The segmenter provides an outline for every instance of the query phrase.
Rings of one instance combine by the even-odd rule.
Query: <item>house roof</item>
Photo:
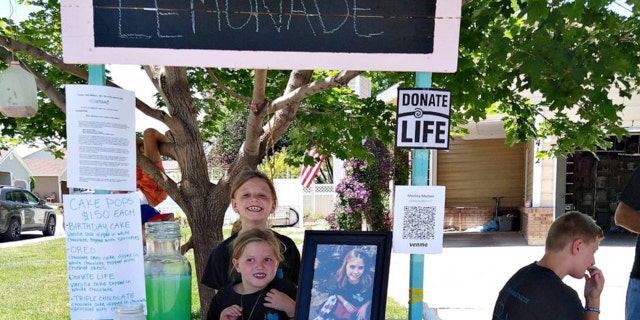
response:
[[[33,159],[40,158],[51,159],[55,159],[55,156],[47,150],[43,144],[29,145],[24,144],[20,144],[13,148],[18,155],[23,159]],[[67,153],[65,148],[59,147],[61,148],[56,148],[63,153],[63,158],[65,158]]]
[[[12,149],[8,149],[10,150],[0,150],[0,162],[6,157],[10,154]]]
[[[23,163],[33,176],[50,176],[61,177],[66,173],[67,167],[67,163],[66,159],[61,159],[29,158],[23,159],[16,153],[19,150],[11,149],[9,150],[0,150],[0,163],[11,153],[13,152],[17,159]],[[171,160],[173,161],[163,161],[163,166],[166,172],[178,171],[179,167],[177,161]],[[28,148],[23,148],[23,152],[28,156],[33,153],[24,152]],[[42,150],[41,148],[35,152]]]
[[[23,159],[27,158],[31,155],[41,150],[45,150],[43,145],[32,146],[34,145],[19,144],[13,148],[18,155]]]
[[[23,159],[23,161],[27,166],[32,173],[33,176],[52,176],[61,177],[65,173],[67,166],[66,160],[62,159]]]
[[[17,161],[19,163],[23,166],[28,173],[29,175],[33,175],[32,171],[31,170],[26,164],[21,157],[17,154],[13,148],[8,149],[10,150],[0,150],[0,165],[5,161],[8,159]],[[10,156],[11,154],[12,158]]]

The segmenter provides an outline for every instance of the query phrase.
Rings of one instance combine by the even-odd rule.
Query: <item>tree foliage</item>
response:
[[[491,0],[487,1],[472,1],[463,8],[458,72],[452,75],[434,74],[434,82],[438,87],[452,88],[456,111],[454,117],[461,122],[483,119],[488,113],[502,113],[509,143],[553,136],[559,137],[551,155],[566,155],[578,149],[593,150],[610,145],[605,139],[612,135],[619,136],[625,133],[619,115],[624,106],[613,101],[610,93],[627,98],[637,93],[640,74],[640,29],[639,2],[635,0],[626,2],[604,1],[548,1],[544,0],[514,1]],[[610,9],[627,6],[622,15]],[[527,93],[535,93],[535,99],[529,99]],[[575,113],[578,117],[569,117]]]
[[[157,105],[151,106],[136,100],[136,107],[146,115],[167,124],[176,139],[161,146],[162,153],[179,162],[182,180],[174,181],[159,170],[139,151],[136,163],[164,188],[186,214],[192,229],[197,274],[200,278],[209,251],[221,240],[224,212],[228,206],[229,180],[246,167],[255,168],[264,158],[273,144],[286,135],[288,154],[296,161],[311,164],[311,157],[303,157],[304,151],[315,145],[321,153],[332,153],[342,159],[371,157],[361,142],[366,137],[390,144],[393,140],[394,108],[374,98],[358,98],[345,84],[362,73],[372,80],[372,97],[399,81],[405,87],[413,87],[415,73],[308,70],[279,71],[143,66],[159,91]],[[624,134],[619,114],[623,107],[608,97],[612,91],[626,98],[637,92],[640,74],[639,0],[628,0],[628,14],[621,15],[610,10],[615,1],[504,0],[464,1],[461,24],[458,72],[453,74],[434,74],[433,86],[451,90],[453,95],[452,123],[458,132],[466,122],[481,120],[491,113],[502,113],[509,143],[553,136],[558,137],[553,154],[564,155],[578,149],[594,150],[607,145],[607,136]],[[17,24],[5,17],[0,22],[0,70],[12,59],[19,59],[38,79],[40,108],[37,115],[30,119],[0,118],[0,130],[3,146],[13,138],[28,144],[40,139],[53,149],[63,147],[66,135],[64,85],[88,82],[87,65],[66,65],[61,59],[60,6],[57,0],[19,0],[43,8]],[[220,153],[219,162],[227,165],[217,184],[210,182],[207,157],[215,154],[205,152],[205,146]],[[213,291],[201,285],[200,292],[204,311]],[[534,92],[535,100],[521,93]]]
[[[260,165],[258,165],[258,170],[265,173],[273,179],[288,179],[298,177],[300,174],[301,170],[300,166],[292,166],[287,163],[286,159],[290,157],[286,148],[283,148],[279,151],[268,157],[265,157]]]

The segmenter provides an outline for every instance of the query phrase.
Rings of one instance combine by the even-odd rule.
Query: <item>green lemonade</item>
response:
[[[191,318],[191,275],[168,275],[157,277],[145,277],[146,290],[147,316],[147,320],[178,320]]]

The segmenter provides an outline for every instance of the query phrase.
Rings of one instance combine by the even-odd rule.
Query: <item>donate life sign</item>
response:
[[[430,89],[398,89],[396,136],[396,147],[401,148],[410,148],[449,149],[449,144],[451,99],[451,92],[446,90]]]

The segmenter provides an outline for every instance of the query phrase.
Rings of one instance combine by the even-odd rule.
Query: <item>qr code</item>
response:
[[[434,239],[435,235],[434,229],[435,225],[436,206],[404,206],[403,236],[404,239]]]

